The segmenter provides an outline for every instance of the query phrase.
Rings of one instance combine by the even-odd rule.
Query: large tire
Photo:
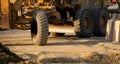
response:
[[[94,24],[94,22],[90,12],[88,9],[82,9],[78,10],[78,11],[75,17],[74,26],[74,30],[77,36],[80,37],[90,37],[92,35]]]
[[[41,11],[38,11],[33,14],[33,18],[31,24],[31,34],[32,40],[35,45],[45,45],[47,43],[48,35],[48,21],[47,17],[45,13]]]
[[[95,10],[94,18],[95,16],[94,27],[94,33],[93,31],[94,36],[105,36],[106,32],[107,21],[109,18],[109,13],[107,9],[102,7],[100,7]]]

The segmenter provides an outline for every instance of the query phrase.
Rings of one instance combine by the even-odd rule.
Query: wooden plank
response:
[[[120,41],[120,20],[109,20],[107,25],[106,34],[106,41],[117,43],[119,43]]]
[[[119,43],[120,41],[120,20],[116,20],[114,24],[116,24],[114,26],[113,33],[114,31],[113,36],[113,41],[117,43]]]
[[[113,34],[114,24],[114,20],[108,20],[106,31],[106,38],[105,36],[106,41],[110,41],[109,42],[113,41]]]
[[[1,0],[1,23],[2,27],[0,28],[5,29],[10,29],[10,23],[9,12],[10,14],[9,9],[9,0]]]

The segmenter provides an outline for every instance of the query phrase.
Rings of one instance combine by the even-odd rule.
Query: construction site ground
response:
[[[17,62],[19,64],[31,64],[29,63],[36,64],[49,64],[53,63],[62,64],[120,64],[120,43],[112,42],[107,42],[105,39],[105,37],[97,37],[93,36],[89,38],[80,38],[73,36],[64,36],[50,37],[49,36],[47,45],[43,46],[37,46],[32,43],[30,34],[30,30],[25,30],[14,29],[10,30],[1,30],[0,33],[0,41],[5,48],[9,49],[11,53],[14,53],[10,56],[13,56],[18,59],[18,57],[24,60],[18,61],[14,59],[14,61],[10,61],[10,62],[15,63]],[[0,62],[1,63],[7,62],[5,60],[5,58],[3,62],[2,59],[3,61],[2,55],[0,59]],[[1,56],[2,54],[1,52],[0,54]],[[8,54],[10,53],[5,53]],[[16,56],[17,54],[17,58]]]

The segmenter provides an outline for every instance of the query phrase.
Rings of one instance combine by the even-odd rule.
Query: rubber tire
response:
[[[93,32],[94,22],[90,12],[88,9],[82,9],[78,10],[78,11],[75,17],[74,26],[74,30],[77,36],[80,37],[90,37],[91,36]],[[84,30],[85,26],[84,24],[85,22],[85,18],[88,19],[87,26],[86,30],[85,28]],[[77,20],[77,21],[76,22],[76,20]]]
[[[94,36],[105,36],[106,32],[107,21],[109,18],[109,13],[107,9],[102,7],[98,7],[100,8],[95,9],[95,14],[94,15],[95,19],[94,24],[94,33],[93,31]],[[103,27],[102,26],[100,23],[102,22],[101,17],[103,17],[104,18]]]
[[[48,20],[46,14],[42,11],[38,11],[34,13],[33,16],[31,24],[31,34],[32,40],[35,45],[45,45],[47,43],[48,35],[49,31],[48,33]]]

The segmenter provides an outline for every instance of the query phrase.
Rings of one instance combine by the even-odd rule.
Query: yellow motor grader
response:
[[[7,14],[11,14],[7,17],[10,17],[10,21],[11,25],[9,26],[15,26],[15,23],[18,22],[29,22],[31,27],[31,36],[34,44],[39,45],[44,45],[47,43],[48,35],[54,35],[52,34],[60,35],[64,35],[64,34],[69,32],[70,33],[75,33],[76,36],[81,37],[89,37],[93,35],[96,36],[104,36],[106,32],[106,29],[107,21],[109,18],[109,12],[107,8],[109,6],[108,3],[110,1],[111,3],[111,0],[5,0],[5,1],[9,2],[10,8],[10,10],[8,11],[12,12]],[[3,3],[4,3],[3,0],[1,0],[1,7],[2,7]],[[1,12],[3,13],[4,10],[4,8],[3,8],[0,9],[3,9]],[[2,20],[1,21],[2,23]]]

